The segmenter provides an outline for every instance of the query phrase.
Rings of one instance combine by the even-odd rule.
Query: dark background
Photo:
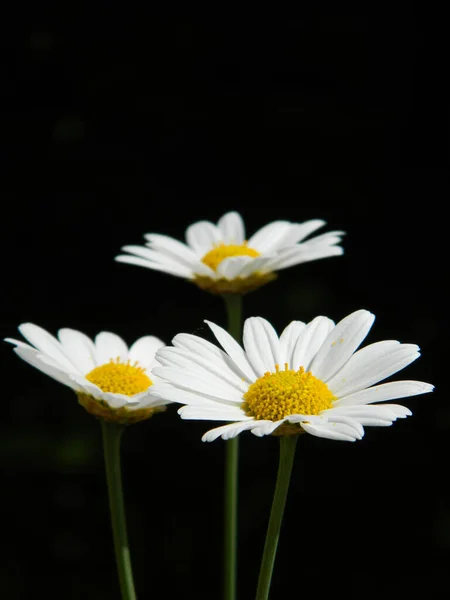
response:
[[[245,298],[244,314],[267,317],[280,332],[292,319],[309,320],[320,313],[337,320],[356,309],[367,308],[378,317],[366,342],[391,339],[420,344],[424,355],[397,377],[435,383],[435,393],[403,401],[415,415],[388,428],[367,428],[365,439],[352,445],[305,436],[299,441],[270,597],[342,594],[349,598],[447,597],[450,541],[450,497],[447,491],[449,418],[445,389],[448,353],[446,208],[448,197],[448,100],[444,59],[447,34],[439,14],[411,10],[258,14],[117,10],[100,14],[67,2],[57,11],[22,14],[3,22],[1,228],[2,252],[1,337],[18,337],[17,325],[30,320],[55,334],[60,327],[78,328],[92,337],[101,330],[115,331],[129,343],[147,333],[169,342],[180,331],[207,335],[204,317],[226,326],[223,302],[178,278],[113,261],[123,244],[142,244],[144,232],[159,232],[182,240],[186,226],[201,218],[215,221],[228,210],[238,210],[245,219],[248,235],[272,220],[325,219],[326,229],[344,229],[344,255],[282,270],[277,281]],[[0,422],[2,525],[1,595],[9,598],[119,599],[108,513],[99,424],[77,404],[75,394],[18,359],[5,342],[0,347],[3,410]],[[123,465],[130,540],[138,598],[221,598],[222,490],[223,440],[204,445],[200,439],[208,423],[180,421],[175,409],[127,429],[123,441]],[[244,434],[241,438],[239,573],[239,599],[253,598],[277,468],[277,440]]]

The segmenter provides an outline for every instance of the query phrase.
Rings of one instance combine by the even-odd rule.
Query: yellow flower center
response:
[[[330,408],[335,398],[325,383],[308,372],[302,367],[297,371],[289,369],[286,362],[284,371],[279,371],[279,365],[275,365],[276,373],[267,372],[253,383],[244,395],[244,402],[242,406],[247,415],[259,420],[269,420],[276,421],[293,414],[317,415],[323,410]]]
[[[130,364],[129,360],[125,363],[120,362],[119,356],[115,360],[111,359],[109,363],[96,367],[85,376],[87,380],[98,386],[102,391],[123,394],[128,396],[132,396],[146,390],[152,385],[152,381],[147,375],[142,367],[138,366],[138,363]]]
[[[201,260],[205,264],[215,271],[217,267],[225,258],[237,256],[249,256],[254,258],[260,255],[260,253],[252,248],[248,247],[246,242],[241,245],[227,245],[222,243],[217,246],[208,252]]]

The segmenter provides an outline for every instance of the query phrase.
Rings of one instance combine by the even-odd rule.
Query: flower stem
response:
[[[295,454],[295,450],[298,436],[280,436],[280,450],[278,471],[271,511],[260,570],[257,590],[256,595],[256,600],[267,600],[269,596],[269,591],[281,527]]]
[[[121,437],[125,427],[120,425],[102,420],[101,422],[103,441],[105,465],[109,500],[110,512],[113,534],[116,564],[120,585],[122,600],[136,600],[128,542],[123,495],[121,471],[120,451]]]
[[[224,600],[236,600],[237,548],[237,521],[238,475],[238,459],[239,455],[238,436],[226,441],[225,468],[225,488],[224,497],[225,501],[224,536]],[[223,296],[226,306],[228,322],[228,331],[239,343],[241,338],[242,320],[242,296],[238,294],[224,294]]]

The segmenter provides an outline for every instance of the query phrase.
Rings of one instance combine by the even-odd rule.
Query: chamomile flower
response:
[[[258,288],[274,279],[277,271],[302,263],[319,259],[343,254],[343,249],[339,245],[343,231],[332,231],[310,238],[310,235],[325,224],[324,220],[313,219],[298,224],[283,220],[271,222],[260,229],[247,239],[243,220],[239,213],[232,211],[223,215],[216,224],[208,221],[199,221],[186,228],[186,244],[165,235],[149,233],[144,236],[147,241],[145,246],[129,245],[122,247],[122,251],[127,253],[116,256],[115,261],[141,266],[181,277],[212,293],[219,294],[236,293],[243,294]]]
[[[381,402],[431,392],[435,386],[419,381],[395,381],[379,384],[383,380],[402,369],[420,356],[418,345],[391,340],[376,342],[358,350],[376,318],[368,310],[357,310],[336,324],[326,316],[318,316],[308,323],[293,320],[279,336],[268,321],[257,316],[245,320],[243,331],[243,347],[229,334],[216,324],[206,321],[223,350],[211,342],[191,334],[177,334],[172,341],[173,346],[166,346],[158,351],[156,357],[161,366],[154,371],[160,378],[153,392],[166,401],[177,402],[184,405],[178,411],[182,418],[231,422],[207,432],[202,439],[210,442],[219,437],[229,440],[247,429],[257,436],[272,435],[294,435],[304,432],[320,437],[346,441],[361,439],[364,434],[364,426],[389,426],[397,419],[411,415],[411,410],[401,405]]]
[[[33,323],[25,323],[19,326],[19,331],[30,344],[10,338],[4,340],[15,345],[14,350],[18,356],[47,375],[73,389],[77,394],[79,403],[90,413],[106,421],[129,424],[148,418],[157,412],[164,410],[168,402],[156,397],[152,393],[152,386],[158,378],[151,371],[156,364],[155,352],[166,344],[155,336],[144,336],[139,339],[129,348],[119,336],[113,333],[104,331],[97,334],[94,341],[80,331],[67,328],[59,329],[57,338]]]

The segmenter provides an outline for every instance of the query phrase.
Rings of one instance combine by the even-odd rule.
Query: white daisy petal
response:
[[[161,349],[157,357],[162,364],[166,359],[174,365],[184,368],[194,374],[196,374],[200,377],[204,377],[210,374],[217,376],[222,381],[226,384],[230,385],[241,393],[245,393],[248,389],[248,385],[242,381],[241,377],[228,367],[230,366],[223,360],[219,360],[215,358],[211,360],[197,354],[193,354],[187,350],[180,348],[172,348],[171,347]]]
[[[58,331],[58,337],[64,349],[65,353],[74,365],[82,375],[88,373],[97,366],[95,348],[93,341],[83,333],[79,331],[67,328],[63,328]]]
[[[233,211],[227,213],[220,218],[217,224],[222,236],[223,241],[227,244],[240,245],[244,243],[245,239],[245,228],[243,220],[239,213]]]
[[[343,368],[332,378],[326,383],[335,396],[340,397],[346,396],[375,384],[404,368],[420,356],[418,346],[411,344],[400,344],[394,341],[384,341],[369,345],[354,354]]]
[[[181,261],[178,257],[169,255],[166,251],[162,252],[143,246],[136,246],[130,245],[122,247],[122,251],[128,252],[132,255],[138,258],[143,259],[156,267],[160,267],[162,269],[170,269],[190,277],[194,271],[194,269],[202,274],[210,275],[211,270],[199,260],[197,259],[193,265],[189,264],[186,264],[186,261]]]
[[[119,358],[121,362],[126,361],[128,357],[128,347],[122,338],[113,333],[104,331],[96,335],[95,340],[95,347],[97,363],[99,365],[106,364],[114,359]]]
[[[228,407],[233,408],[237,406],[237,404],[227,404],[213,398],[209,395],[183,389],[167,383],[165,380],[161,379],[161,381],[154,383],[151,389],[152,395],[164,401],[178,404],[209,407],[214,406]]]
[[[368,405],[334,408],[324,412],[330,416],[330,419],[334,420],[338,416],[350,417],[362,425],[374,425],[375,422],[382,421],[390,424],[398,418],[404,418],[412,414],[410,410],[399,405]]]
[[[130,397],[121,394],[117,394],[108,392],[102,392],[101,399],[105,401],[111,408],[117,409],[126,406],[130,404],[135,404],[138,402]]]
[[[291,224],[290,230],[288,234],[284,237],[283,245],[287,247],[291,245],[296,244],[302,241],[309,235],[327,223],[322,220],[318,219],[314,219],[301,223],[295,223]]]
[[[292,321],[283,331],[280,336],[280,345],[281,361],[283,365],[287,361],[290,368],[293,368],[292,363],[292,353],[299,337],[306,327],[305,323],[301,321]]]
[[[240,276],[241,272],[244,268],[250,264],[252,264],[255,259],[249,256],[231,256],[233,257],[226,258],[218,265],[216,270],[217,276],[227,279],[232,280]]]
[[[316,317],[303,328],[298,337],[295,345],[292,351],[291,366],[292,370],[298,370],[302,365],[307,372],[310,368],[310,364],[326,338],[335,325],[331,319],[323,316]]]
[[[183,419],[200,420],[231,421],[232,422],[241,421],[245,415],[242,410],[235,408],[222,405],[216,407],[193,405],[189,406],[185,405],[180,408],[177,412]]]
[[[331,231],[322,234],[311,239],[303,244],[309,248],[320,246],[333,246],[341,242],[342,242],[342,236],[345,233],[341,231]]]
[[[258,272],[261,273],[266,273],[270,270],[267,269],[267,265],[271,259],[271,255],[266,255],[253,258],[242,268],[238,276],[242,278],[248,277]]]
[[[345,364],[353,353],[360,345],[367,335],[373,323],[375,318],[373,314],[366,310],[357,310],[340,321],[332,330],[324,341],[321,347],[312,361],[309,367],[313,375],[326,382]]]
[[[325,418],[321,415],[315,415],[297,414],[287,415],[284,420],[292,424],[304,422],[323,423]]]
[[[146,234],[144,236],[147,241],[150,248],[156,252],[160,252],[164,254],[173,261],[180,263],[186,267],[191,269],[195,267],[198,268],[199,258],[201,258],[190,247],[183,243],[168,236],[157,234]]]
[[[275,330],[268,321],[260,317],[250,317],[245,320],[243,332],[243,343],[249,359],[255,370],[261,376],[268,371],[273,372],[275,369],[275,365],[284,366],[280,364],[281,355],[279,339]]]
[[[343,255],[343,247],[337,246],[320,245],[319,247],[314,246],[310,247],[302,244],[301,245],[286,249],[283,249],[278,252],[277,256],[274,257],[267,263],[266,268],[272,271],[282,270],[292,266],[325,258]]]
[[[34,346],[42,353],[54,359],[60,366],[62,370],[76,371],[76,367],[67,356],[61,343],[52,335],[42,328],[32,323],[24,323],[19,326],[20,333]]]
[[[407,381],[396,381],[383,384],[358,391],[340,398],[334,403],[335,407],[358,405],[362,405],[389,400],[408,397],[422,394],[432,392],[435,387],[431,384],[419,381]]]
[[[342,441],[349,441],[353,442],[360,438],[356,436],[354,430],[349,427],[345,424],[333,423],[324,423],[320,425],[311,423],[301,423],[302,428],[308,433],[317,437],[333,440]]]
[[[337,424],[344,425],[347,431],[352,430],[357,439],[361,439],[364,435],[364,429],[357,419],[349,415],[341,415],[332,413],[328,417],[329,423],[333,424]]]
[[[166,264],[161,264],[144,259],[136,256],[122,255],[117,255],[114,260],[118,262],[129,264],[163,272],[188,279],[193,279],[193,274],[191,270],[181,265],[174,266],[170,266]]]
[[[263,436],[272,434],[279,426],[285,422],[285,418],[274,422],[273,421],[261,420],[254,420],[255,427],[251,429],[251,433],[258,437],[263,437]]]
[[[14,348],[16,354],[25,361],[47,375],[59,382],[69,387],[73,387],[68,373],[58,368],[43,361],[39,352],[31,348],[26,348],[19,346]]]
[[[5,338],[4,341],[15,345],[22,348],[27,348],[32,350],[36,352],[36,348],[22,341],[14,339],[15,338]]]
[[[131,410],[138,410],[142,408],[149,408],[163,406],[171,403],[154,396],[150,393],[147,393],[143,395],[134,396],[138,399],[138,403],[135,405],[128,404],[128,408]]]
[[[131,362],[137,361],[141,367],[145,368],[151,364],[158,349],[165,347],[164,342],[155,336],[143,336],[131,345],[128,352],[128,357]]]
[[[189,226],[186,231],[186,240],[188,245],[197,253],[202,256],[216,245],[221,242],[221,233],[218,227],[209,221],[199,221]]]
[[[248,242],[248,246],[256,250],[261,253],[266,253],[271,252],[276,249],[281,245],[284,238],[289,232],[290,234],[291,224],[287,221],[275,221],[264,226],[251,236]]]
[[[184,333],[176,334],[172,341],[172,345],[175,347],[184,349],[199,354],[204,357],[212,360],[217,357],[220,361],[225,353],[214,344],[196,335]],[[229,335],[226,331],[225,335]]]
[[[246,379],[247,381],[252,382],[257,378],[256,374],[246,354],[242,348],[231,335],[219,326],[207,320],[205,321],[212,331],[214,335],[225,351],[230,357]]]
[[[243,421],[238,423],[234,423],[223,426],[218,427],[207,432],[202,436],[202,441],[211,442],[215,440],[220,437],[225,440],[231,439],[235,437],[242,432],[249,429],[253,427],[255,422],[254,419],[249,417],[247,421]]]
[[[208,396],[215,399],[219,402],[230,404],[242,404],[242,395],[229,385],[221,384],[220,380],[216,377],[211,375],[207,380],[194,375],[190,372],[179,369],[167,367],[154,367],[155,374],[180,389],[197,393],[204,396]]]

